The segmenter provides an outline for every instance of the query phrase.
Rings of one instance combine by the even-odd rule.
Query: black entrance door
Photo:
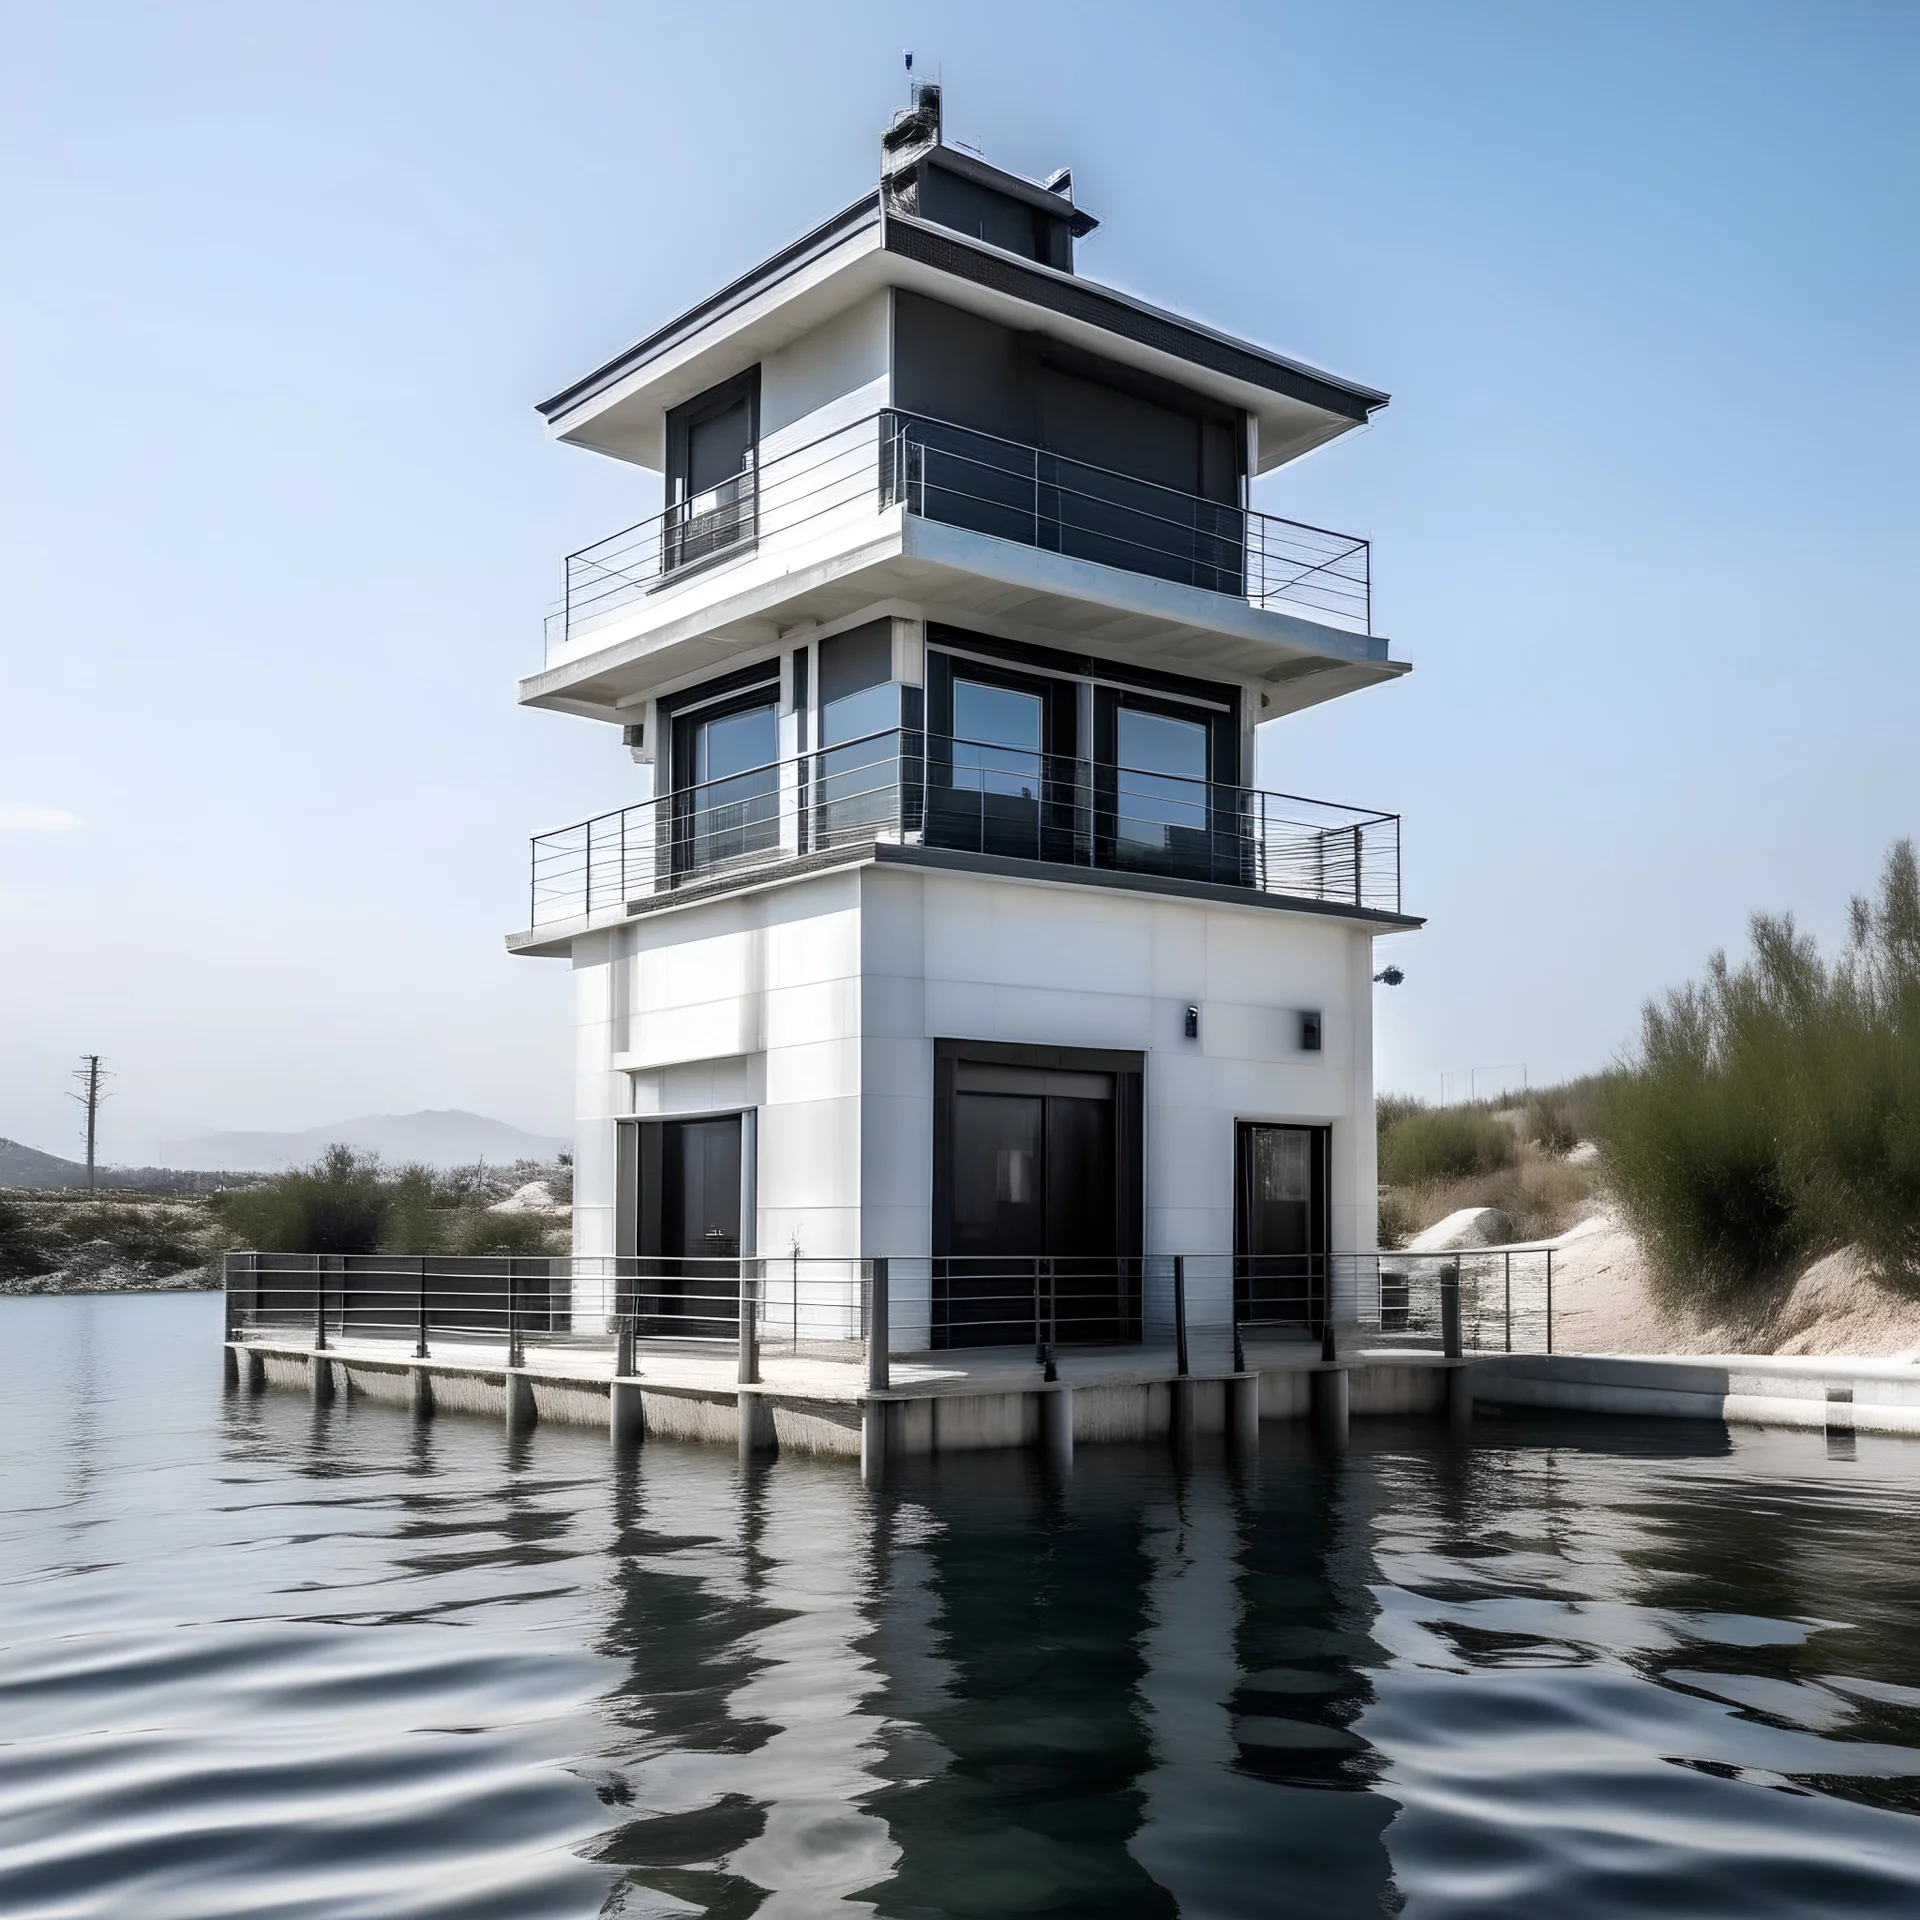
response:
[[[1139,1267],[1130,1220],[1138,1211],[1137,1127],[1130,1119],[1138,1079],[1125,1073],[1017,1065],[960,1058],[942,1062],[944,1178],[936,1179],[944,1257],[936,1264],[936,1339],[943,1345],[1121,1341],[1139,1338]]]
[[[642,1122],[639,1129],[636,1209],[637,1297],[634,1307],[644,1332],[692,1337],[732,1337],[737,1331],[741,1252],[742,1122],[738,1114],[708,1119]]]
[[[1289,1325],[1317,1331],[1325,1319],[1328,1277],[1328,1128],[1241,1122],[1237,1132],[1236,1311],[1242,1323]]]

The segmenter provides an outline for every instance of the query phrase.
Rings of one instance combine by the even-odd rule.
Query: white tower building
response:
[[[1094,228],[1064,173],[1037,185],[942,143],[935,88],[886,132],[878,189],[542,405],[553,437],[665,475],[665,511],[570,557],[543,669],[521,684],[522,702],[618,726],[652,784],[597,819],[535,839],[529,920],[513,950],[571,959],[578,994],[575,1252],[649,1259],[665,1274],[744,1255],[890,1256],[896,1347],[1137,1338],[1154,1317],[1153,1255],[1207,1256],[1200,1285],[1257,1319],[1322,1313],[1332,1257],[1376,1244],[1371,1010],[1374,936],[1402,928],[1397,819],[1252,788],[1256,729],[1406,671],[1371,628],[1368,543],[1252,510],[1249,483],[1366,421],[1387,397],[1099,285],[1075,271],[1075,244]]]

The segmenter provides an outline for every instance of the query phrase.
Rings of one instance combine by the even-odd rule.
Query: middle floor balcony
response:
[[[509,944],[530,951],[661,907],[870,857],[1219,898],[1245,897],[1402,926],[1398,815],[1081,758],[897,728],[687,786],[532,839],[528,929]]]
[[[1008,637],[1042,637],[1145,663],[1159,659],[1271,686],[1270,716],[1405,672],[1373,629],[1371,553],[1368,541],[1157,484],[928,417],[888,408],[787,447],[769,442],[740,473],[568,558],[563,602],[547,622],[545,668],[521,683],[522,702],[619,721],[652,691],[722,667],[746,644],[766,644],[787,630],[845,620],[879,603],[919,607],[935,618],[990,618]]]

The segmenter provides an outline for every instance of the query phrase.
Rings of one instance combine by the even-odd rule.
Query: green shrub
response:
[[[496,1213],[481,1211],[460,1215],[455,1229],[453,1252],[470,1255],[488,1254],[539,1255],[548,1252],[552,1224],[545,1216],[534,1213]]]
[[[260,1251],[339,1254],[366,1253],[378,1249],[388,1211],[390,1182],[374,1156],[360,1154],[345,1145],[330,1148],[311,1167],[287,1171],[258,1186],[221,1194],[216,1202],[223,1223],[239,1245]]]
[[[1380,1179],[1390,1185],[1399,1186],[1487,1173],[1512,1164],[1518,1148],[1512,1128],[1483,1110],[1471,1108],[1415,1108],[1395,1116],[1380,1134]]]
[[[1600,1132],[1607,1176],[1651,1253],[1664,1291],[1678,1299],[1722,1297],[1796,1257],[1845,1243],[1861,1244],[1889,1282],[1920,1287],[1920,885],[1911,842],[1901,841],[1888,856],[1878,904],[1855,900],[1849,944],[1831,968],[1788,917],[1755,916],[1752,958],[1736,970],[1715,954],[1706,978],[1645,1007],[1639,1056],[1607,1086]]]
[[[54,1270],[59,1262],[40,1241],[27,1208],[0,1194],[0,1280],[25,1279]]]

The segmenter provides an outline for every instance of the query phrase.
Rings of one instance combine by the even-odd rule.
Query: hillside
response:
[[[550,1162],[571,1147],[568,1140],[531,1133],[498,1120],[461,1110],[437,1110],[404,1115],[372,1115],[293,1132],[249,1131],[209,1132],[164,1143],[161,1157],[171,1165],[217,1170],[266,1171],[311,1163],[329,1147],[343,1144],[396,1164],[416,1162],[440,1168],[468,1167],[480,1162],[501,1166],[520,1161]]]

